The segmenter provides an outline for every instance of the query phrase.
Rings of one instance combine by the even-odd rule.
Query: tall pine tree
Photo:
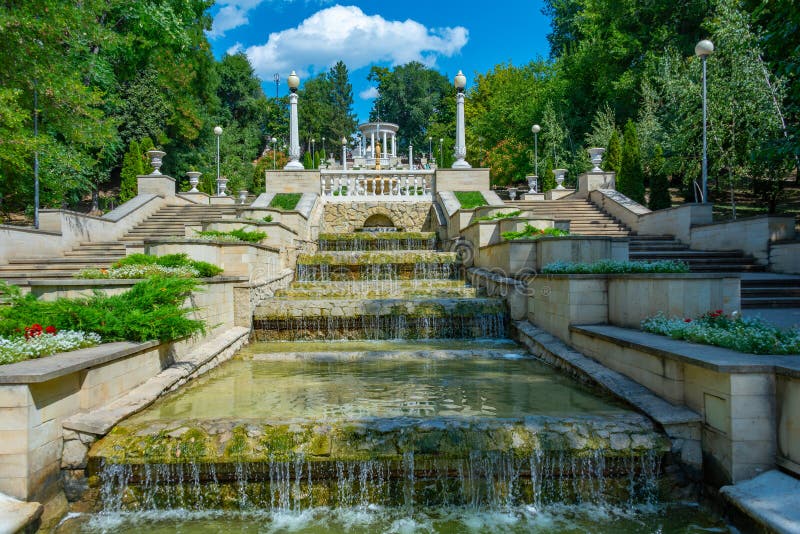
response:
[[[620,172],[617,177],[617,190],[632,199],[642,204],[645,202],[645,197],[644,178],[642,169],[640,149],[635,124],[629,119],[624,128],[622,152],[621,165]]]
[[[621,166],[622,150],[618,130],[614,128],[609,140],[604,157],[603,167],[605,171],[619,174]],[[617,181],[619,181],[619,177],[617,177]]]
[[[144,174],[144,162],[139,144],[136,140],[132,140],[129,145],[128,151],[124,155],[121,172],[120,201],[124,202],[136,196],[138,192],[137,176]]]
[[[663,150],[660,145],[656,145],[653,151],[653,155],[649,171],[650,194],[648,203],[648,207],[652,210],[662,209],[671,207],[671,198],[669,190],[669,183],[664,168],[665,161],[663,154]]]

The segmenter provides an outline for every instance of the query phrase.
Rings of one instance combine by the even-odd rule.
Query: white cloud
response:
[[[236,43],[227,49],[226,52],[227,55],[234,55],[244,50],[243,46],[240,42],[236,42]]]
[[[246,52],[256,72],[263,78],[275,72],[288,72],[294,69],[303,76],[312,70],[327,69],[339,60],[343,60],[352,71],[373,63],[389,63],[397,65],[417,60],[432,67],[439,56],[449,57],[460,52],[468,40],[468,30],[460,26],[429,29],[415,20],[395,21],[385,19],[379,15],[366,15],[359,7],[338,5],[319,11],[303,21],[299,26],[270,34],[266,44],[248,47]]]
[[[212,28],[207,34],[212,38],[223,36],[227,31],[243,25],[248,24],[249,20],[247,16],[249,12],[265,0],[221,0],[218,4],[222,7],[213,20]]]
[[[364,100],[369,100],[377,98],[379,96],[379,92],[376,86],[370,86],[364,90],[359,93],[359,97]]]

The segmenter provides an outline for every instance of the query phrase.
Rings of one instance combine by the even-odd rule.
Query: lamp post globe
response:
[[[537,134],[541,131],[541,129],[540,125],[536,124],[534,124],[531,128],[532,133]]]
[[[713,54],[714,50],[714,44],[709,40],[701,40],[696,44],[695,49],[695,54],[699,57],[705,57]]]
[[[287,84],[291,92],[296,92],[299,86],[300,80],[295,71],[293,70],[287,79]]]
[[[458,73],[454,79],[454,84],[456,88],[459,92],[463,91],[466,85],[466,77],[460,69]]]

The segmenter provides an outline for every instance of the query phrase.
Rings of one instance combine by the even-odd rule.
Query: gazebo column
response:
[[[387,132],[385,129],[383,132],[383,152],[385,155],[388,151],[387,138]]]
[[[393,131],[392,136],[392,156],[395,157],[397,156],[396,137],[396,135]]]
[[[371,143],[372,153],[372,157],[375,158],[375,132],[374,129],[371,133]]]

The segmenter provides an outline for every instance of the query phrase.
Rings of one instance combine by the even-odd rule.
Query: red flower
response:
[[[41,335],[43,331],[42,326],[37,323],[25,328],[25,338],[28,339]]]
[[[686,318],[685,320],[684,318],[684,322],[689,323],[692,321],[690,318]]]
[[[58,332],[54,326],[50,325],[45,328],[45,331],[47,334],[54,335]]]

